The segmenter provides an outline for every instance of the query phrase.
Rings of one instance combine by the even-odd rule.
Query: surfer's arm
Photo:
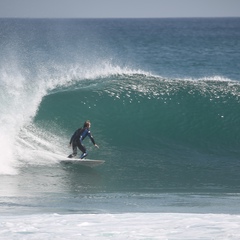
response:
[[[95,145],[96,145],[95,141],[91,134],[89,134],[89,138],[90,138],[94,146]]]
[[[92,142],[95,147],[99,148],[100,147],[96,144],[94,139],[90,132],[89,131],[88,135]]]

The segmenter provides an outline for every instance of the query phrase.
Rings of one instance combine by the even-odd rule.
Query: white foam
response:
[[[1,166],[6,166],[3,168],[1,168],[1,174],[13,174],[17,171],[12,167],[16,161],[15,156],[16,147],[15,149],[15,139],[22,125],[29,121],[34,103],[29,94],[29,100],[28,97],[28,85],[25,78],[17,71],[17,68],[13,71],[7,68],[0,70],[0,80],[1,90],[0,88],[2,99],[0,109],[1,109],[0,118],[0,142],[1,146],[0,157],[0,162]]]
[[[47,90],[38,79],[31,79],[31,75],[23,69],[18,69],[18,66],[13,64],[14,65],[7,65],[3,66],[0,70],[0,93],[1,97],[0,108],[0,142],[1,146],[0,157],[0,161],[1,167],[0,174],[17,174],[16,167],[18,164],[17,158],[19,149],[18,139],[20,132],[22,128],[30,123],[35,115],[38,109],[40,103]]]
[[[198,82],[205,81],[211,81],[215,82],[213,81],[220,82],[236,82],[237,84],[237,81],[234,81],[228,78],[221,76],[216,75],[214,76],[207,76],[199,78],[191,78],[177,79],[181,81],[181,80]]]
[[[216,214],[203,214],[171,213],[126,213],[124,214],[74,214],[70,215],[48,214],[13,216],[0,216],[0,239],[23,239],[27,240],[34,239],[111,239],[173,239],[177,240],[207,239],[226,239],[235,240],[240,239],[240,215]]]
[[[32,160],[31,151],[35,151],[34,154],[38,153],[38,156],[43,157],[47,152],[49,150],[48,145],[54,134],[44,134],[48,136],[46,139],[43,134],[40,135],[33,132],[26,133],[26,129],[29,130],[28,126],[32,124],[32,120],[36,114],[39,106],[44,96],[54,89],[57,89],[62,86],[68,86],[84,79],[94,79],[116,74],[129,74],[140,73],[141,71],[115,66],[106,61],[101,61],[90,66],[85,65],[46,66],[40,66],[32,71],[23,67],[11,58],[11,61],[1,66],[0,71],[0,142],[1,146],[0,157],[0,166],[1,164],[0,174],[17,174],[16,167],[19,162],[19,158],[24,155],[26,159]]]

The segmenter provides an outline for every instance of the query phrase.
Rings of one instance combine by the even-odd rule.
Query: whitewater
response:
[[[239,209],[240,125],[239,111],[240,91],[239,76],[240,22],[239,18],[213,19],[0,19],[0,200],[0,239],[194,239],[239,239],[240,215]],[[91,130],[100,149],[94,149],[90,142],[85,143],[89,151],[89,158],[106,160],[105,164],[92,169],[80,166],[60,164],[60,160],[71,152],[68,145],[72,133],[88,119],[92,122]]]

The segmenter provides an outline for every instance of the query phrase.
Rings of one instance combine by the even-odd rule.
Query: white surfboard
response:
[[[62,160],[59,162],[66,164],[77,164],[89,167],[94,167],[102,164],[106,161],[102,160],[98,160],[82,159],[73,158],[69,158],[67,159]]]

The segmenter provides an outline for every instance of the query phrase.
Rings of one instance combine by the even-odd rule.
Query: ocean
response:
[[[0,239],[173,239],[239,239],[240,217],[240,33],[240,18],[171,18],[165,19],[0,19],[0,229]],[[63,164],[59,161],[70,154],[69,141],[74,131],[87,120],[91,121],[91,132],[100,149],[95,148],[88,138],[84,142],[89,154],[87,158],[105,160],[104,165],[89,168],[75,164]]]

